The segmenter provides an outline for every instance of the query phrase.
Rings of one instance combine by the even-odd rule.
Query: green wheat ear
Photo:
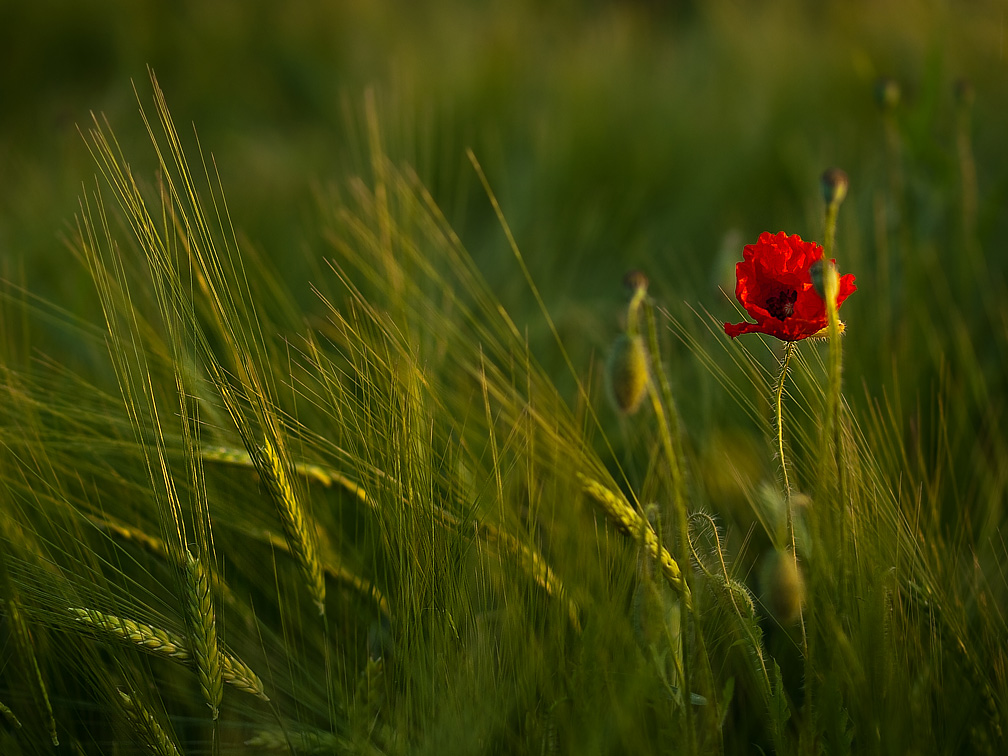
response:
[[[665,579],[681,596],[686,607],[692,609],[692,598],[689,588],[683,578],[679,565],[659,540],[657,535],[646,518],[639,514],[623,496],[615,493],[601,483],[581,473],[577,473],[583,492],[600,506],[608,518],[625,534],[640,542],[646,554],[651,558],[656,560]]]
[[[185,614],[194,661],[204,698],[211,710],[213,720],[217,719],[223,692],[223,681],[221,657],[218,645],[216,624],[208,575],[201,561],[187,553],[183,569],[187,593],[185,599]]]
[[[71,607],[67,611],[79,623],[98,635],[102,635],[133,645],[142,650],[190,666],[194,665],[194,657],[187,638],[162,628],[128,618],[108,614],[91,609]],[[223,681],[238,689],[256,696],[265,701],[270,700],[264,691],[263,683],[245,662],[227,652],[221,652],[220,659],[221,674]]]
[[[264,438],[262,447],[252,456],[268,494],[275,504],[279,512],[290,551],[298,561],[320,615],[325,615],[325,584],[323,570],[317,551],[314,527],[297,496],[286,465],[269,438]]]

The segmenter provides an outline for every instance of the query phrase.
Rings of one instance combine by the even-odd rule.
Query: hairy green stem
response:
[[[788,341],[785,346],[784,355],[781,362],[781,370],[776,389],[776,416],[778,451],[784,486],[786,522],[792,557],[797,572],[798,568],[792,497],[784,450],[783,429],[783,397],[787,373],[790,361],[795,348],[795,343]],[[803,610],[799,605],[799,619],[802,636],[802,652],[808,666],[808,643]]]

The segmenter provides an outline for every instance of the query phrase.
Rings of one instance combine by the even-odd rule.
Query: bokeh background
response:
[[[968,339],[998,387],[1004,324],[972,304],[971,288],[1004,281],[1008,227],[1006,3],[1002,2],[881,1],[845,2],[436,2],[249,2],[244,0],[156,3],[116,0],[31,2],[6,0],[0,8],[0,271],[6,280],[85,318],[94,318],[96,302],[89,277],[63,241],[72,230],[82,185],[94,182],[95,167],[77,126],[88,127],[92,112],[108,119],[136,173],[153,181],[153,157],[136,102],[150,103],[149,67],[156,73],[178,126],[215,158],[236,228],[247,246],[271,257],[306,310],[317,309],[308,284],[326,250],[322,219],[347,178],[368,171],[369,155],[363,119],[365,92],[374,92],[385,148],[394,159],[416,167],[491,283],[549,363],[548,336],[464,151],[470,147],[485,168],[537,282],[580,367],[616,333],[623,272],[644,267],[658,299],[672,307],[684,302],[732,319],[732,267],[745,245],[767,229],[822,238],[822,207],[817,177],[829,165],[847,169],[852,187],[840,219],[838,254],[842,270],[856,272],[860,292],[843,309],[852,332],[870,336],[848,352],[848,386],[864,381],[875,395],[893,380],[893,356],[913,348],[919,362],[903,370],[909,385],[923,385],[955,359],[939,328],[915,340],[915,322],[935,293],[919,283],[945,274],[962,286],[946,296],[964,305],[958,339]],[[975,162],[978,193],[976,237],[987,267],[983,275],[961,276],[963,248],[959,134],[965,121]],[[899,267],[900,249],[879,263],[880,238],[903,241],[903,262],[916,256],[927,275],[912,282]],[[31,337],[39,349],[54,338],[68,361],[75,360],[74,342],[35,325]],[[877,104],[876,82],[892,76],[902,97],[888,113]],[[976,95],[965,120],[953,86],[965,76]]]

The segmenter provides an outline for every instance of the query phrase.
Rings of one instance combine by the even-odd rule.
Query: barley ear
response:
[[[152,712],[135,699],[118,689],[122,709],[135,732],[146,744],[150,752],[159,756],[181,756],[180,752],[169,735],[161,726]]]
[[[221,660],[222,676],[224,681],[236,688],[256,696],[265,701],[271,701],[265,693],[262,681],[241,659],[227,653],[221,653]]]
[[[89,609],[70,607],[69,612],[78,622],[98,630],[115,638],[134,644],[142,649],[157,655],[170,658],[183,663],[190,663],[191,656],[185,639],[166,630],[151,625]]]
[[[187,552],[183,567],[186,593],[184,603],[185,614],[191,649],[203,696],[211,710],[213,719],[217,720],[223,691],[223,681],[221,655],[218,644],[209,578],[202,563]]]
[[[615,493],[605,486],[581,473],[577,474],[582,486],[582,490],[599,505],[610,520],[623,532],[641,543],[646,553],[658,561],[665,579],[681,596],[687,609],[692,608],[692,597],[688,586],[683,579],[679,565],[659,540],[657,535],[648,521],[637,512],[623,496]]]
[[[88,609],[70,607],[68,612],[80,623],[114,638],[134,645],[142,650],[191,666],[195,663],[186,638],[149,624]],[[224,682],[267,701],[271,700],[266,695],[261,680],[241,659],[222,651],[220,655],[221,674]]]
[[[284,462],[269,438],[265,438],[255,461],[265,487],[278,509],[290,550],[298,562],[320,615],[325,614],[325,584],[322,566],[317,553],[313,526],[299,501]]]

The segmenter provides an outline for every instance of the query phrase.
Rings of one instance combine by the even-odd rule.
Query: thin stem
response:
[[[798,568],[791,490],[784,451],[783,430],[783,397],[788,367],[795,347],[794,342],[786,342],[784,354],[781,364],[781,371],[776,390],[776,414],[779,456],[784,486],[786,519],[788,535],[796,572]],[[802,651],[808,665],[808,645],[803,610],[799,605],[799,617],[802,636]]]
[[[782,403],[787,372],[789,364],[794,348],[794,342],[788,341],[785,345],[784,355],[781,364],[781,370],[776,389],[776,420],[778,439],[778,449],[783,479],[785,496],[787,503],[787,525],[791,541],[792,549],[794,549],[794,537],[791,507],[791,492],[785,459],[783,437],[783,424]]]
[[[824,249],[823,260],[826,264],[833,256],[833,252],[835,243],[836,227],[839,205],[838,201],[827,204],[825,220],[824,241],[823,247]]]
[[[669,464],[672,477],[673,500],[678,530],[679,549],[677,555],[683,566],[683,579],[687,595],[691,595],[690,556],[689,525],[685,486],[685,460],[682,446],[679,417],[674,402],[670,383],[661,363],[654,307],[646,300],[643,306],[651,361],[651,379],[648,384],[650,397],[658,422],[663,449]],[[704,676],[703,685],[713,713],[718,709],[714,679],[699,619],[699,604],[693,601],[688,607],[694,627],[694,637]],[[683,701],[686,712],[688,732],[692,734],[693,726],[690,714],[691,696],[689,655],[684,647],[683,656]],[[708,728],[721,750],[720,729],[715,720]]]

